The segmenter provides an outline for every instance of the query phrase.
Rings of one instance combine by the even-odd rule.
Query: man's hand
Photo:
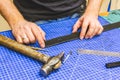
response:
[[[103,27],[101,25],[98,20],[98,17],[94,15],[91,13],[84,13],[82,17],[78,19],[78,20],[73,27],[73,34],[75,31],[76,33],[78,29],[81,28],[80,37],[80,39],[87,38],[85,39],[91,38],[96,35],[102,34],[100,33],[103,31]]]
[[[77,32],[78,29],[81,28],[80,37],[80,39],[87,38],[85,39],[91,38],[96,35],[102,34],[100,33],[103,31],[103,27],[101,25],[98,20],[98,15],[100,7],[102,0],[88,0],[88,4],[86,9],[85,12],[82,17],[78,19],[78,20],[73,27],[73,31],[71,32],[75,33],[73,32]]]
[[[26,21],[19,11],[18,10],[11,0],[0,0],[0,12],[5,19],[6,19],[10,26],[12,30],[12,32],[14,36],[19,43],[24,43],[26,44],[35,42],[37,39],[39,43],[42,48],[46,47],[45,46],[44,42],[45,38],[45,34],[43,30],[40,28],[34,23]]]
[[[22,21],[21,21],[16,24],[11,26],[12,28],[12,32],[14,36],[19,43],[26,43],[24,44],[34,43],[37,39],[38,41],[38,42],[43,49],[45,46],[44,39],[45,41],[45,35],[44,31],[35,24],[36,23],[29,22],[25,20],[24,20]]]

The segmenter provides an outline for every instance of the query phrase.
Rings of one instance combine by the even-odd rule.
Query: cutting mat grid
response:
[[[68,59],[61,67],[60,69],[53,72],[48,76],[47,77],[43,77],[40,73],[40,69],[42,65],[42,63],[23,55],[19,53],[2,46],[0,46],[0,80],[45,80],[43,79],[48,80],[120,80],[120,68],[118,67],[119,68],[106,69],[105,67],[105,63],[115,61],[120,61],[120,58],[114,57],[106,57],[102,56],[77,54],[77,50],[81,48],[84,49],[91,49],[107,51],[113,51],[120,52],[120,38],[119,40],[120,35],[120,31],[119,29],[116,29],[102,33],[100,36],[97,36],[92,39],[82,40],[82,41],[78,39],[73,41],[68,42],[58,45],[47,48],[44,49],[48,51],[49,52],[41,51],[45,54],[47,54],[51,56],[56,55],[61,52],[64,51],[65,53],[65,57],[71,50],[73,53]],[[57,22],[46,24],[38,25],[45,31],[47,35],[46,36],[47,40],[53,38],[64,35],[70,34],[72,30],[72,26],[73,26],[77,19],[76,17],[75,19],[73,19]],[[1,32],[0,34],[4,35],[12,39],[14,39],[13,35],[12,35],[11,31],[7,31],[5,32]],[[99,21],[100,21],[102,25],[108,24],[108,22],[102,18],[100,17],[99,16]],[[35,44],[31,44],[31,46],[39,47],[38,43],[36,42]]]

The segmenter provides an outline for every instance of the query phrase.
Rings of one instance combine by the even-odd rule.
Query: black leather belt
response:
[[[48,47],[58,44],[65,42],[66,42],[80,38],[79,37],[79,33],[81,32],[75,32],[77,33],[73,33],[69,35],[62,36],[48,40],[45,42],[46,47]],[[119,28],[120,26],[120,22],[115,22],[117,23],[114,23],[102,26],[104,27],[104,28],[103,32],[117,28]]]

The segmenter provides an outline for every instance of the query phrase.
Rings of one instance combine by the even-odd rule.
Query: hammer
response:
[[[56,69],[57,69],[61,66],[62,62],[62,59],[64,55],[64,52],[62,52],[56,56],[53,56],[51,57],[45,54],[39,52],[33,49],[29,46],[27,46],[17,42],[18,41],[13,40],[2,35],[0,35],[0,45],[2,45],[16,51],[21,53],[25,55],[35,59],[42,62],[43,64],[44,62],[44,64],[40,70],[41,74],[44,74],[42,75],[46,76],[51,72]]]

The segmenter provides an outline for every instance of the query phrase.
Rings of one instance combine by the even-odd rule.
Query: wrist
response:
[[[94,16],[98,17],[100,9],[100,8],[102,1],[103,0],[88,0],[87,9],[86,7],[85,13],[88,13]]]
[[[26,20],[22,17],[17,17],[15,18],[9,19],[9,21],[8,22],[11,28],[11,29],[16,25]]]
[[[99,14],[99,11],[96,11],[96,9],[92,9],[88,8],[90,9],[86,9],[84,13],[85,14],[96,17],[97,19]]]

